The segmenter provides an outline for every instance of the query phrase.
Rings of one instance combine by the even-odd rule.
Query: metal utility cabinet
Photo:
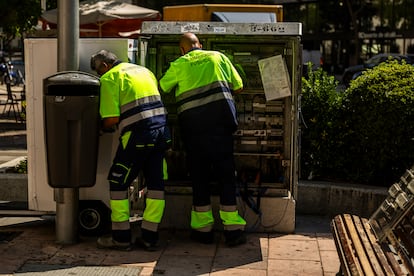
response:
[[[183,32],[192,32],[196,33],[205,49],[223,52],[232,60],[244,80],[244,89],[242,93],[234,96],[238,113],[239,127],[235,135],[235,156],[240,194],[239,209],[247,221],[247,228],[257,231],[294,232],[295,223],[295,200],[297,191],[299,155],[298,146],[298,125],[299,103],[298,96],[301,90],[301,23],[232,23],[210,22],[144,22],[141,29],[142,36],[140,45],[147,45],[139,52],[144,53],[141,63],[151,69],[159,80],[169,66],[169,62],[180,56],[178,44]],[[166,209],[166,214],[163,219],[165,224],[184,227],[190,223],[184,215],[174,215],[168,213],[177,210],[188,212],[191,208],[191,196],[189,179],[185,163],[185,155],[177,127],[177,116],[174,96],[171,92],[163,98],[169,113],[169,121],[173,137],[173,149],[167,156],[169,179],[167,183],[167,204],[174,207]],[[213,209],[218,206],[218,196],[213,196]]]

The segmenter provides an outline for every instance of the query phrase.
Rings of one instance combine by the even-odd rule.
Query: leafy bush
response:
[[[366,182],[376,184],[389,184],[397,179],[405,170],[413,165],[414,157],[414,66],[407,64],[400,64],[393,59],[372,69],[368,70],[352,82],[350,86],[345,92],[342,102],[342,115],[346,130],[343,134],[346,148],[342,149],[347,159],[345,167],[348,178],[360,182]]]
[[[301,113],[302,117],[301,138],[301,177],[306,178],[311,175],[316,176],[329,176],[330,172],[340,165],[331,153],[335,151],[338,136],[338,130],[337,119],[341,96],[336,90],[338,83],[333,76],[328,76],[327,73],[320,68],[313,72],[311,65],[309,63],[307,77],[302,79]]]
[[[344,181],[380,185],[388,185],[399,178],[404,171],[413,165],[414,161],[414,67],[405,63],[400,64],[396,61],[389,61],[365,72],[352,82],[349,88],[342,93],[336,90],[337,82],[320,69],[308,72],[308,77],[302,79],[302,110],[303,118],[301,154],[302,160],[301,164],[302,178],[307,177],[311,172],[316,179],[334,179]]]
[[[14,169],[15,174],[16,173],[20,173],[27,174],[27,158],[24,159],[18,163]]]

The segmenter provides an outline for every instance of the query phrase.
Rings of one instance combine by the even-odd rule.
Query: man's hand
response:
[[[115,132],[117,126],[119,122],[119,117],[107,117],[109,118],[105,118],[102,120],[101,131],[105,133],[110,133]]]
[[[234,94],[238,94],[242,92],[243,88],[239,88],[241,89],[235,90],[233,92]]]

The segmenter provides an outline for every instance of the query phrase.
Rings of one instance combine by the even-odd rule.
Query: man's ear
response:
[[[181,55],[185,55],[185,51],[184,47],[180,47],[180,49]]]

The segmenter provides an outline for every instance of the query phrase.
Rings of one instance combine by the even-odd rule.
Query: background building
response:
[[[284,21],[297,22],[303,22],[303,49],[313,53],[319,51],[324,68],[329,72],[341,73],[348,66],[357,64],[378,53],[394,53],[409,54],[414,53],[414,9],[413,0],[289,0],[258,1],[225,1],[228,4],[232,3],[255,4],[272,4],[283,5]],[[195,4],[218,4],[224,1],[211,1],[167,0],[160,1],[138,0],[132,0],[132,3],[149,8],[156,9],[162,12],[163,6]]]

